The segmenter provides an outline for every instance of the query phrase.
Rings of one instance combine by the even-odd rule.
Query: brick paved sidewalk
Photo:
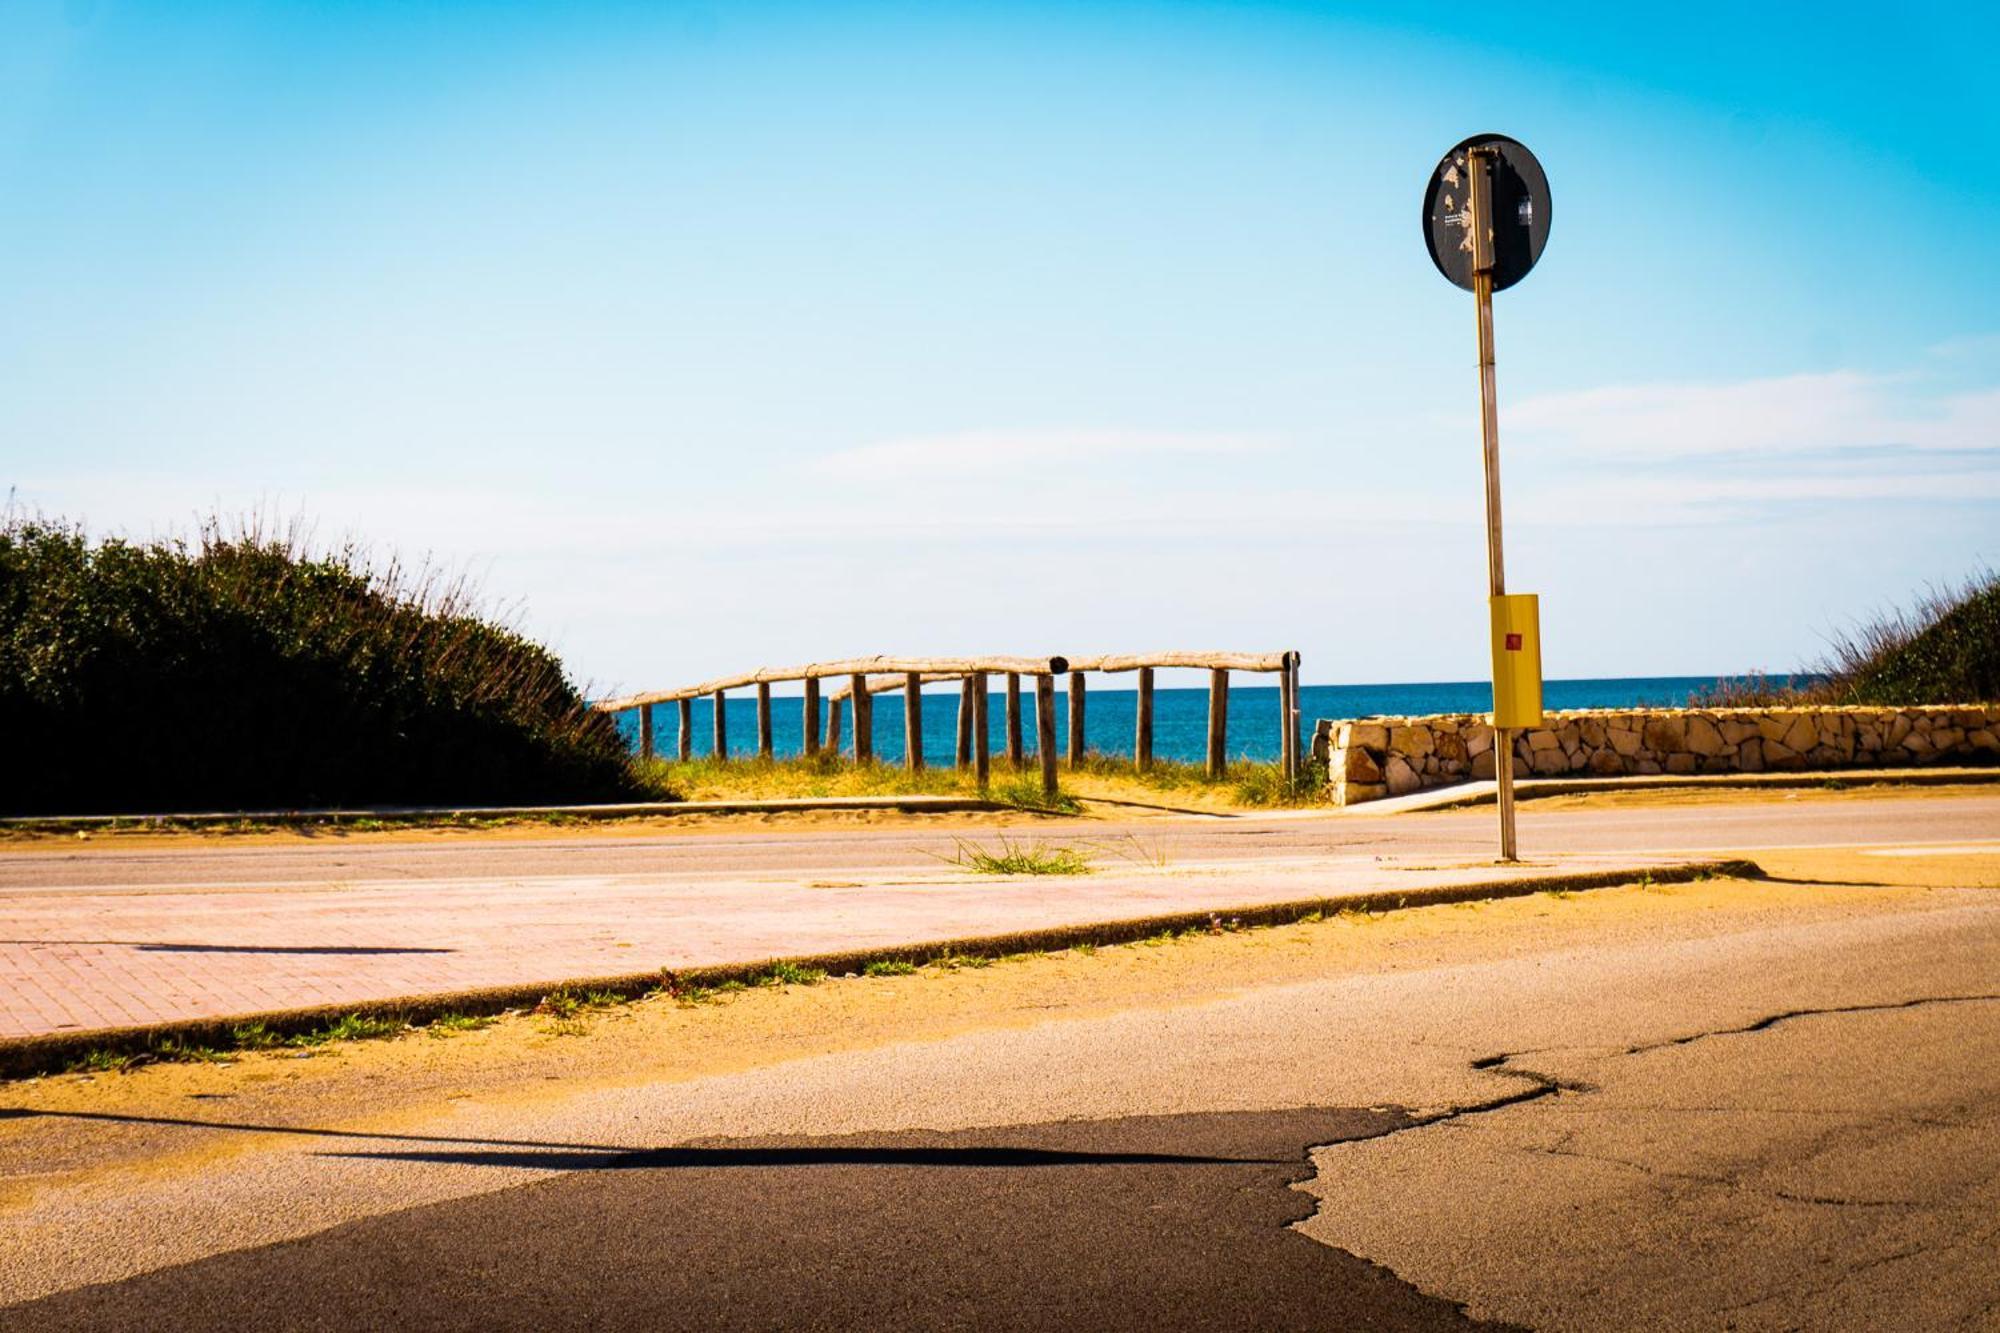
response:
[[[708,878],[667,873],[422,881],[362,881],[324,887],[62,891],[13,888],[0,898],[0,1039],[67,1033],[631,974],[657,969],[745,963],[1303,900],[1565,874],[1654,870],[1694,858],[1551,857],[1510,871],[1479,860],[1430,857],[1412,861],[1353,856],[1107,871],[1087,876],[999,879],[948,869],[925,876]]]

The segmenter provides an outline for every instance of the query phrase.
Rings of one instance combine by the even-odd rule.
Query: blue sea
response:
[[[1301,730],[1308,739],[1316,719],[1487,712],[1491,707],[1491,684],[1479,681],[1414,684],[1300,686]],[[1719,678],[1704,676],[1545,681],[1544,704],[1550,709],[1684,706],[1692,694],[1718,684]],[[1155,688],[1154,754],[1159,758],[1201,763],[1205,755],[1208,696],[1206,688]],[[1269,761],[1278,757],[1280,729],[1277,685],[1237,684],[1230,689],[1227,736],[1230,758]],[[1086,698],[1085,723],[1088,746],[1108,756],[1130,756],[1134,739],[1135,689],[1098,688],[1098,678],[1091,679]],[[924,690],[924,753],[929,764],[949,766],[954,757],[957,685],[941,685]],[[895,762],[904,755],[904,702],[900,692],[875,696],[873,736],[876,757]],[[730,754],[740,757],[756,753],[755,691],[746,689],[727,698],[725,721]],[[774,753],[794,756],[802,750],[802,701],[796,696],[772,699]],[[668,704],[655,706],[655,747],[665,757],[678,752],[677,706]],[[693,704],[693,751],[700,756],[713,752],[713,703],[703,698]],[[995,676],[988,692],[992,753],[1004,754],[1004,678]],[[1023,742],[1031,755],[1035,748],[1032,682],[1023,680]],[[1067,698],[1059,686],[1056,699],[1058,749],[1067,746]],[[638,742],[637,712],[620,713],[619,724],[635,749]],[[851,715],[844,717],[843,749],[851,746]]]

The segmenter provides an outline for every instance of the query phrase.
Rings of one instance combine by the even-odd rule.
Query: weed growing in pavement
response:
[[[953,862],[975,873],[998,875],[1081,875],[1092,871],[1089,854],[1076,848],[1041,844],[1017,844],[1003,837],[998,851],[991,851],[959,840]]]
[[[253,1022],[236,1026],[232,1031],[233,1044],[239,1049],[250,1050],[267,1049],[280,1044],[282,1040],[279,1035],[271,1032],[263,1022]]]
[[[1128,833],[1122,837],[1105,841],[1092,841],[1084,844],[1092,850],[1100,850],[1136,864],[1163,870],[1169,863],[1166,853],[1156,844],[1149,846],[1141,842],[1137,835]]]
[[[1098,950],[1098,946],[1090,942],[1083,942],[1073,946],[1074,952],[1086,957],[1094,956]]]
[[[210,1046],[188,1043],[176,1038],[166,1038],[152,1045],[142,1059],[172,1062],[193,1062],[223,1064],[229,1063],[229,1057],[222,1051]]]
[[[496,1021],[493,1017],[453,1013],[438,1016],[426,1025],[427,1034],[435,1038],[441,1038],[490,1026]]]
[[[560,989],[543,997],[535,1009],[536,1013],[552,1017],[558,1020],[566,1020],[574,1017],[583,1006],[583,1001],[578,997],[566,989]]]
[[[944,955],[932,961],[929,965],[944,971],[954,971],[962,968],[979,969],[990,967],[993,960],[988,957],[976,955]]]
[[[590,1008],[612,1008],[624,1003],[624,998],[613,992],[601,990],[587,991],[583,998],[584,1005]]]
[[[904,960],[876,960],[865,965],[862,972],[863,976],[874,977],[899,976],[913,974],[918,970],[915,964]]]
[[[86,1073],[126,1072],[145,1062],[145,1056],[136,1053],[113,1051],[99,1048],[90,1050],[66,1066],[66,1072]]]
[[[782,961],[773,965],[765,975],[759,978],[759,984],[764,985],[786,984],[808,986],[816,985],[826,978],[825,970],[803,966],[789,961]]]
[[[407,1025],[401,1020],[367,1016],[353,1012],[327,1027],[291,1037],[286,1044],[295,1047],[318,1047],[332,1042],[382,1039],[393,1036],[404,1030]]]

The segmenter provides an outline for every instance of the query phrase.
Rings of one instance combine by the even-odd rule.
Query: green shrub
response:
[[[2000,702],[2000,573],[1988,571],[1959,588],[1928,594],[1911,611],[1882,617],[1835,641],[1832,666],[1837,702],[1891,706]]]
[[[1808,673],[1778,681],[1755,671],[1739,679],[1722,681],[1689,697],[1690,706],[1712,708],[1823,705],[1917,706],[2000,702],[2000,572],[1987,570],[1959,586],[1930,591],[1918,598],[1910,610],[1891,610],[1833,636],[1829,655]]]
[[[0,728],[11,757],[0,780],[0,812],[26,814],[409,804],[503,804],[620,798],[639,790],[613,719],[590,709],[549,651],[479,616],[464,583],[370,568],[359,550],[311,554],[296,532],[274,540],[253,530],[232,536],[210,522],[195,541],[93,542],[71,524],[11,515],[0,521]]]

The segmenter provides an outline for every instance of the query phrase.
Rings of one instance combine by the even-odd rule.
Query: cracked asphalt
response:
[[[621,1068],[550,1082],[525,1064],[513,1083],[451,1091],[449,1071],[399,1077],[395,1044],[354,1065],[352,1094],[283,1099],[276,1059],[203,1074],[199,1091],[140,1110],[146,1080],[23,1084],[0,1090],[0,1296],[0,1328],[668,1327],[1663,1328],[2000,1328],[2000,848],[1977,842],[1921,854],[1849,858],[1845,877],[1800,852],[1769,881],[1638,888],[1418,911],[1007,965],[1010,969],[756,994],[701,1017],[743,1037],[739,1059],[683,1069],[642,1023],[601,1031]],[[942,1036],[796,1031],[762,1054],[785,1015],[852,1013],[842,995],[935,1004],[974,984],[1011,999]],[[1200,985],[1107,1006],[1060,989],[1095,966],[1132,975],[1199,974]],[[1864,860],[1881,882],[1854,884]]]

